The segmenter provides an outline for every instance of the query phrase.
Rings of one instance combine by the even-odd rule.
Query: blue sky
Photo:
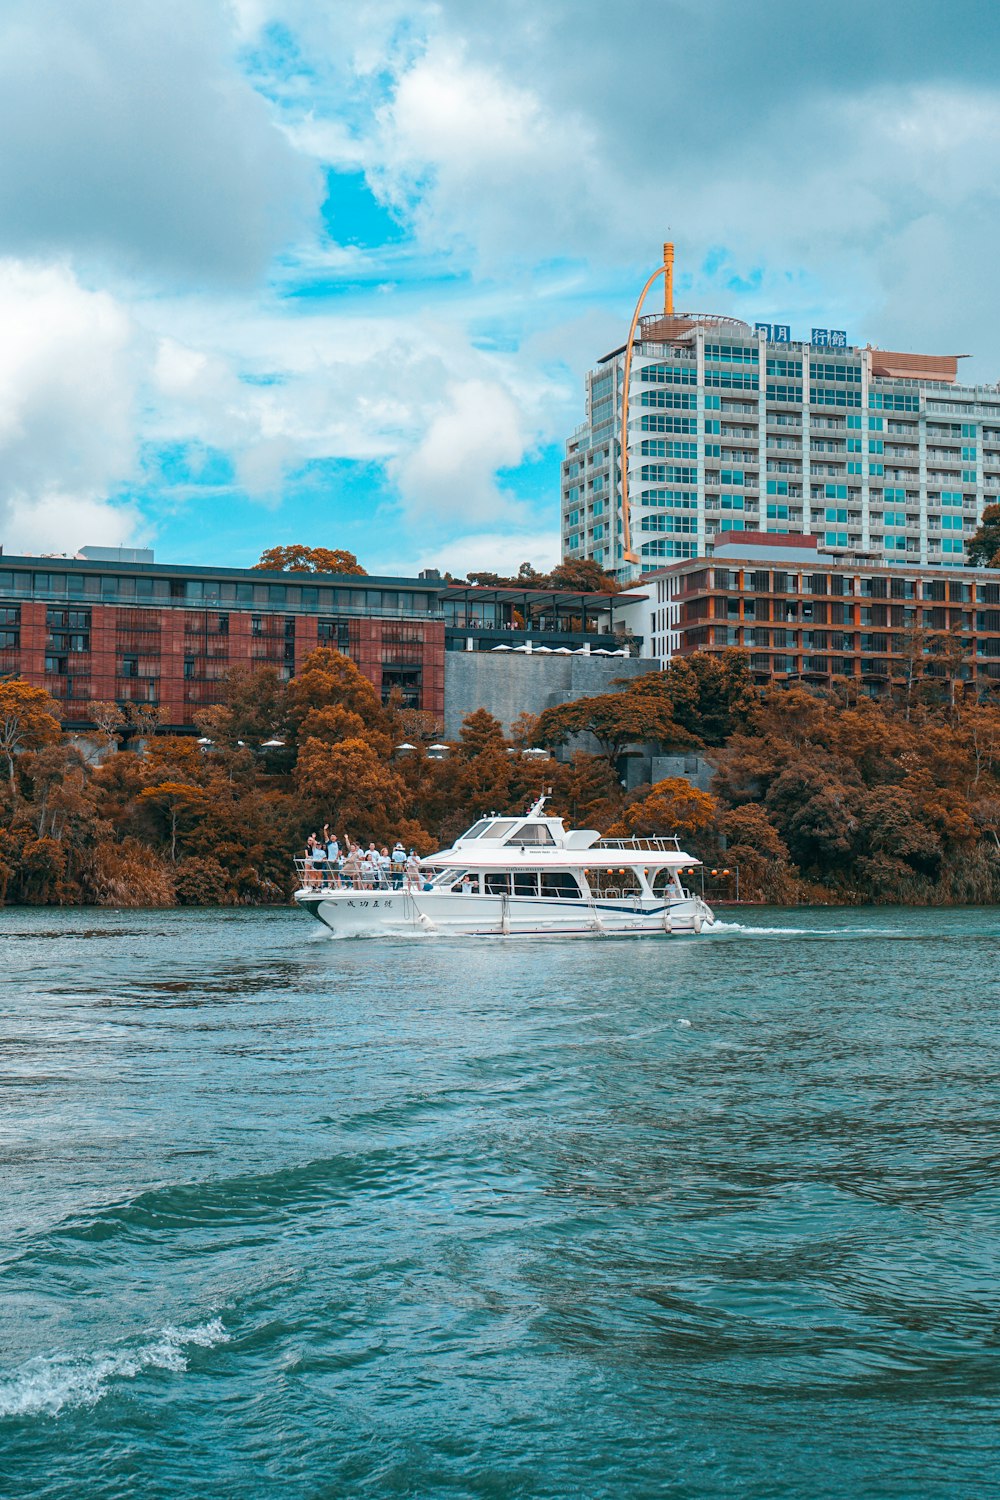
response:
[[[582,416],[582,373],[624,335],[636,293],[666,237],[676,240],[680,305],[810,328],[816,322],[886,347],[973,354],[964,369],[982,381],[1000,378],[1000,324],[994,287],[1000,144],[997,12],[987,4],[848,0],[821,14],[788,0],[665,0],[656,6],[588,0],[408,0],[180,0],[109,6],[101,0],[7,0],[0,21],[0,307],[0,540],[8,550],[71,551],[88,542],[151,543],[160,559],[250,564],[267,545],[298,541],[350,547],[373,572],[552,564],[558,551],[558,464],[563,439]]]

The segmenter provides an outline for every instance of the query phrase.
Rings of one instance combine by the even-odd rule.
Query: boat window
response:
[[[661,869],[651,875],[650,882],[654,895],[661,896],[668,892],[676,892],[677,887],[675,883],[673,870],[668,869]]]
[[[588,881],[593,895],[611,899],[634,896],[641,893],[641,886],[633,870],[629,868],[614,868],[610,869],[593,870],[588,873]]]
[[[541,896],[554,897],[568,899],[579,898],[581,894],[576,877],[568,871],[544,871],[541,876]]]
[[[509,889],[508,876],[506,872],[487,872],[484,877],[486,894],[497,895],[507,894]]]
[[[478,873],[465,870],[448,870],[440,883],[443,887],[453,889],[461,887],[462,882],[466,875],[470,877],[470,885],[469,889],[478,893],[479,889],[479,880]]]
[[[515,871],[512,876],[513,884],[513,893],[518,896],[538,896],[538,876],[535,872]]]
[[[480,837],[490,825],[490,819],[481,819],[475,824],[465,833],[461,837],[461,841],[473,839]]]
[[[544,824],[529,824],[521,827],[519,831],[506,840],[507,845],[522,845],[526,846],[553,845],[555,841],[549,827]]]
[[[485,836],[491,839],[499,839],[509,832],[515,825],[516,820],[495,821],[490,826],[488,832]]]

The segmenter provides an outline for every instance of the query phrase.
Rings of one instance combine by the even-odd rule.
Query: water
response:
[[[0,912],[5,977],[0,1025],[0,1494],[23,1497],[538,1497],[994,1497],[996,1493],[1000,1334],[1000,1044],[997,912],[740,912],[739,923],[712,940],[565,942],[331,941],[295,912]]]

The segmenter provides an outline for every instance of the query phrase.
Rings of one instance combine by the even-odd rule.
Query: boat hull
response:
[[[695,895],[669,902],[630,900],[569,901],[539,897],[464,895],[449,892],[363,891],[315,891],[306,887],[296,892],[294,901],[337,936],[408,935],[437,932],[445,935],[530,937],[549,936],[597,937],[606,936],[690,936],[711,932],[714,918],[710,908]]]

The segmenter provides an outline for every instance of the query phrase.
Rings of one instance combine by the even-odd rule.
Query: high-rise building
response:
[[[668,287],[663,314],[635,318],[631,340],[603,357],[586,378],[586,419],[567,442],[561,482],[562,551],[565,559],[592,558],[627,581],[679,559],[710,555],[720,534],[745,530],[814,535],[827,553],[862,554],[910,564],[962,563],[964,541],[976,530],[984,505],[1000,499],[1000,387],[958,384],[958,356],[908,354],[849,344],[845,330],[812,328],[808,339],[792,337],[791,327],[695,313],[674,315],[671,302],[672,246],[667,246],[662,270]],[[624,395],[628,438],[624,465],[620,446]]]

